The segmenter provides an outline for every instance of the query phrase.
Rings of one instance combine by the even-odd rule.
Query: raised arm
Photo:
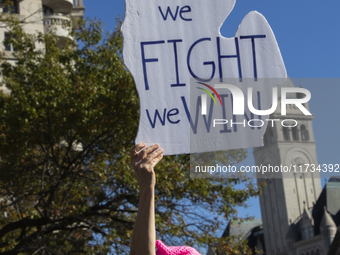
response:
[[[131,165],[134,170],[140,186],[140,192],[138,212],[133,231],[130,253],[130,255],[155,255],[155,241],[156,236],[155,231],[154,196],[154,189],[156,181],[154,170],[155,165],[163,158],[162,154],[163,150],[159,149],[159,145],[153,145],[145,148],[145,144],[141,143],[134,146],[131,151]]]

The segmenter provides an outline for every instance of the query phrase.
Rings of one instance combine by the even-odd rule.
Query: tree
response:
[[[133,80],[122,61],[122,37],[118,26],[114,32],[102,37],[103,27],[100,21],[83,21],[73,35],[81,47],[75,48],[74,41],[69,40],[64,48],[58,47],[58,39],[52,34],[26,34],[22,29],[19,22],[9,15],[6,21],[11,35],[7,42],[13,44],[17,61],[15,66],[2,59],[2,85],[11,90],[10,95],[0,92],[0,254],[89,254],[128,253],[130,240],[138,205],[138,184],[129,166],[129,150],[133,146],[138,126],[139,103]],[[220,225],[216,215],[224,215],[227,220],[236,216],[236,205],[243,205],[249,196],[257,195],[258,191],[251,181],[247,180],[247,189],[237,191],[234,186],[242,181],[238,179],[213,180],[189,178],[189,155],[166,156],[156,169],[156,223],[158,237],[168,244],[182,244],[197,245],[215,242],[212,234]],[[245,158],[245,152],[241,150],[224,152],[228,156],[230,165]]]

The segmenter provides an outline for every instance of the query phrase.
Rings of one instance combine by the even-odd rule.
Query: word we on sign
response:
[[[193,1],[175,0],[126,0],[126,15],[122,28],[124,43],[123,57],[126,65],[133,75],[137,88],[140,100],[140,112],[139,127],[136,143],[143,142],[148,145],[158,143],[167,155],[176,154],[223,150],[261,146],[266,124],[260,128],[237,128],[230,132],[212,132],[210,126],[212,115],[217,113],[217,107],[212,104],[205,106],[210,114],[204,115],[199,114],[202,106],[201,93],[197,93],[196,87],[201,83],[225,83],[227,79],[236,78],[234,85],[245,91],[249,87],[254,88],[255,101],[254,107],[265,110],[270,108],[272,88],[283,82],[287,75],[280,51],[273,33],[265,18],[259,12],[253,11],[245,16],[233,38],[225,38],[220,35],[219,29],[235,5],[235,0],[197,0]],[[232,115],[232,94],[224,93],[222,99],[226,102],[220,110],[223,116]],[[271,78],[262,84],[263,78]]]
[[[176,6],[175,11],[173,10],[168,6],[165,12],[163,13],[161,6],[158,7],[160,12],[162,16],[165,21],[167,20],[168,16],[172,16],[170,17],[175,21],[176,21],[178,14],[181,19],[185,21],[192,21],[192,18],[185,18],[184,14],[189,12],[190,14],[191,10],[191,7],[187,5],[180,8],[180,6]]]

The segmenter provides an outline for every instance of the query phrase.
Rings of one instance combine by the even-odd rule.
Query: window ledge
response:
[[[0,55],[2,59],[15,60],[16,60],[16,56],[15,58],[12,51],[8,51],[4,50],[0,52]]]
[[[14,14],[16,13],[12,14],[0,12],[1,17],[2,19],[6,19],[6,16],[10,15],[14,15],[15,17],[21,21],[24,20],[25,16],[26,15],[18,14]]]

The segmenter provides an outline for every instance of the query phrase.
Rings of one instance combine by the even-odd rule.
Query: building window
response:
[[[54,13],[53,9],[47,6],[43,5],[43,12],[44,16],[52,15]]]
[[[299,135],[297,126],[296,126],[292,128],[292,132],[293,140],[297,141],[298,139],[299,141]]]
[[[305,125],[301,125],[301,140],[304,141],[308,141],[309,139],[309,135],[308,130],[307,130]]]
[[[269,143],[268,140],[267,135],[264,135],[264,145],[267,145]]]
[[[285,141],[291,140],[290,139],[289,128],[285,127],[283,127],[283,137]]]
[[[273,130],[271,129],[270,128],[269,138],[271,143],[273,143],[275,139],[274,138]]]
[[[269,127],[268,130],[268,138],[270,143],[273,143],[274,141],[274,136],[273,129]]]
[[[3,13],[12,13],[17,14],[19,13],[19,9],[18,2],[17,0],[1,0],[0,4],[2,9],[3,9]]]
[[[275,141],[273,129],[272,128],[268,126],[266,132],[264,136],[264,144],[266,145],[270,143],[273,143]]]
[[[15,47],[13,45],[10,41],[11,37],[10,33],[5,33],[5,38],[4,42],[5,48],[6,51],[10,51],[12,52],[16,51]]]
[[[314,233],[313,228],[311,225],[309,228],[309,236],[310,238],[314,236]]]
[[[308,239],[309,235],[308,237],[308,228],[307,227],[303,229],[304,237],[304,239]]]

